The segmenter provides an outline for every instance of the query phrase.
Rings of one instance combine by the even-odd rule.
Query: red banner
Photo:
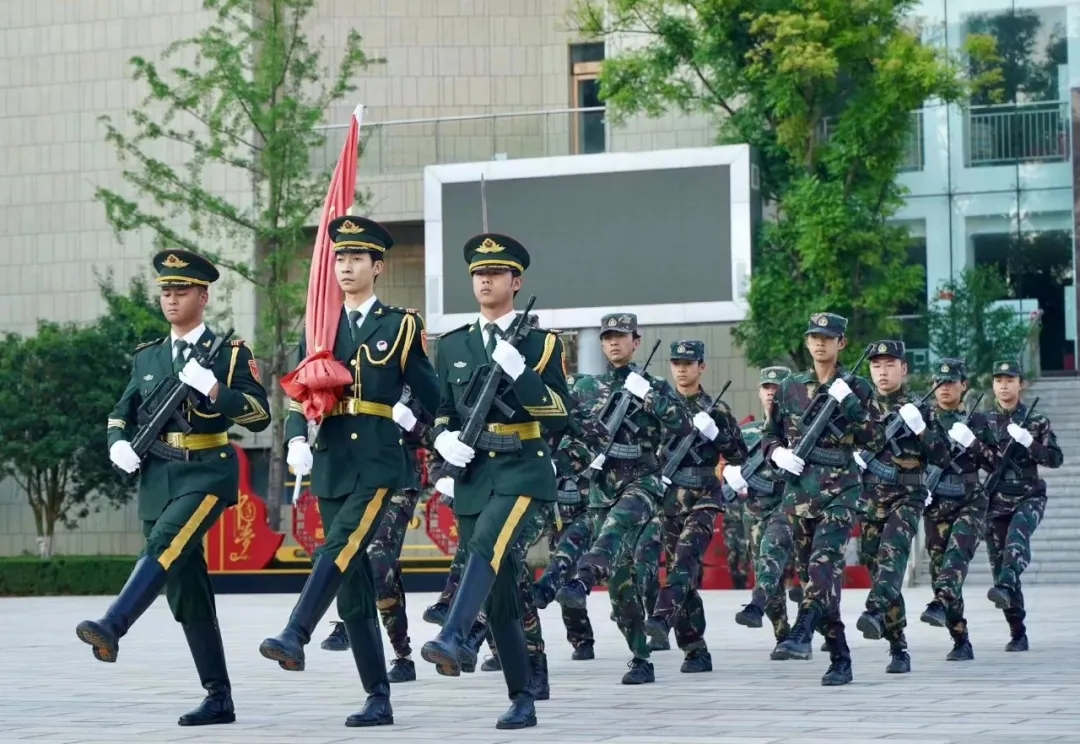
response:
[[[266,504],[251,488],[249,461],[243,449],[233,442],[238,462],[240,479],[238,503],[224,511],[223,515],[208,531],[205,539],[208,569],[212,571],[255,571],[264,569],[271,563],[285,538],[284,534],[274,532],[268,526]]]

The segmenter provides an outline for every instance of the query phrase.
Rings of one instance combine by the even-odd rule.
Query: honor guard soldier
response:
[[[522,621],[519,555],[512,548],[539,508],[556,500],[555,471],[546,437],[557,437],[566,426],[568,393],[563,367],[562,346],[557,334],[527,326],[513,309],[513,301],[530,261],[528,252],[518,241],[500,234],[482,234],[471,239],[463,246],[475,296],[480,306],[480,319],[440,336],[437,368],[443,389],[435,423],[433,447],[451,468],[464,472],[454,480],[444,477],[435,486],[441,493],[452,493],[460,541],[467,546],[468,557],[440,634],[422,647],[422,658],[436,665],[440,674],[458,676],[463,643],[484,605],[512,704],[495,726],[501,730],[536,726],[534,698],[530,691],[531,671]],[[483,410],[465,395],[482,387],[492,373],[500,376],[498,395],[502,403]],[[484,425],[475,442],[461,442],[462,428]]]
[[[434,410],[438,400],[438,382],[426,353],[423,322],[415,312],[383,305],[374,294],[374,284],[395,241],[387,230],[372,220],[351,216],[336,219],[328,225],[335,252],[335,276],[345,296],[333,351],[334,357],[353,373],[353,384],[346,387],[342,399],[325,416],[314,442],[307,443],[307,422],[298,403],[292,402],[286,425],[287,461],[299,478],[311,472],[311,492],[317,497],[326,540],[316,553],[312,570],[283,632],[262,642],[259,652],[291,672],[305,669],[304,647],[335,597],[367,699],[363,709],[346,720],[347,727],[363,727],[393,724],[389,687],[376,604],[376,585],[368,553],[369,546],[396,492],[415,488],[414,463],[404,442],[402,426],[409,409],[399,403],[406,383],[425,410]],[[299,359],[307,357],[306,342],[300,342]]]
[[[219,272],[206,258],[187,251],[163,251],[154,257],[161,308],[172,329],[168,337],[138,347],[134,355],[131,379],[108,419],[108,442],[111,462],[122,471],[139,474],[138,509],[146,544],[125,586],[100,621],[82,621],[76,630],[79,638],[93,647],[94,657],[103,662],[116,662],[119,641],[163,589],[174,617],[182,626],[199,678],[208,695],[201,705],[177,721],[183,726],[231,723],[235,720],[231,689],[202,539],[226,508],[237,503],[239,484],[238,458],[226,432],[235,424],[257,433],[270,424],[267,399],[251,350],[237,339],[217,351],[215,334],[203,323],[209,285],[219,278]],[[190,389],[185,400],[174,410],[187,423],[188,433],[174,419],[167,422],[158,440],[142,458],[131,445],[143,423],[143,414],[168,416],[173,412],[152,408],[176,377]],[[211,346],[217,352],[213,360],[206,359]]]

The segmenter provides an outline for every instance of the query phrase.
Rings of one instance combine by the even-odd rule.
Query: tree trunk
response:
[[[38,548],[39,557],[45,558],[49,556],[45,552],[45,542],[46,528],[44,510],[45,501],[41,495],[41,486],[34,484],[39,478],[29,477],[25,486],[28,502],[34,516],[36,540]],[[51,539],[47,547],[51,550]]]

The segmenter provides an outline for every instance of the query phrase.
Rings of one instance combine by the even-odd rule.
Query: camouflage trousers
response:
[[[666,581],[661,585],[651,613],[674,629],[677,646],[686,653],[708,649],[704,638],[706,620],[703,603],[698,591],[703,573],[705,553],[713,537],[714,526],[721,513],[720,490],[692,490],[673,486],[667,489],[660,519],[661,540],[666,568]]]
[[[541,579],[550,582],[553,588],[560,588],[572,575],[572,571],[580,558],[591,545],[592,537],[592,516],[584,506],[562,513],[562,527],[554,527],[549,534],[549,562]],[[594,645],[594,635],[587,609],[566,608],[560,605],[562,619],[569,643],[575,648],[584,645]]]
[[[1024,622],[1026,615],[1020,577],[1029,564],[1031,556],[1031,538],[1043,518],[1046,501],[1045,493],[1020,502],[1012,513],[989,519],[986,526],[986,545],[995,584],[1009,589],[1011,606],[1003,611],[1013,637],[1018,637],[1026,632]]]
[[[752,563],[750,543],[749,537],[745,529],[743,517],[743,507],[741,502],[735,502],[723,511],[723,529],[724,543],[727,554],[727,563],[733,587],[737,589],[745,589],[747,585],[749,569]]]
[[[904,631],[906,627],[906,609],[902,591],[903,582],[912,546],[924,508],[925,489],[901,487],[910,495],[900,497],[894,490],[891,494],[894,503],[885,505],[871,492],[869,509],[863,520],[860,547],[861,562],[868,567],[871,579],[871,587],[866,603],[866,611],[880,613],[884,619],[884,636],[891,648],[902,649],[907,647]]]
[[[744,510],[745,531],[748,536],[755,578],[753,597],[756,603],[763,605],[765,614],[772,624],[775,638],[779,641],[787,637],[790,631],[784,585],[785,579],[794,569],[794,541],[792,517],[779,508],[757,516],[751,515],[748,510]]]
[[[659,571],[662,554],[666,555],[663,544],[663,530],[661,514],[657,513],[653,516],[642,530],[634,551],[634,562],[639,594],[641,595],[647,617],[653,613],[660,593],[660,580]]]
[[[932,587],[936,599],[944,605],[949,633],[957,644],[968,639],[967,626],[962,588],[971,562],[984,533],[988,497],[979,488],[968,501],[944,501],[939,496],[923,515]]]
[[[418,490],[398,490],[393,492],[368,549],[368,555],[376,585],[376,603],[380,617],[398,659],[408,657],[411,653],[404,589],[402,581],[399,560],[405,535],[412,519],[419,496]]]
[[[631,651],[636,658],[646,659],[650,658],[650,643],[644,631],[646,615],[638,577],[634,563],[635,552],[642,532],[655,513],[655,495],[635,481],[621,492],[618,500],[611,507],[593,508],[595,539],[590,550],[583,555],[578,563],[578,576],[590,586],[606,583],[617,625],[624,636]]]
[[[840,614],[840,603],[845,561],[845,549],[854,527],[857,514],[853,509],[843,506],[829,506],[816,518],[794,516],[793,521],[793,542],[796,559],[804,589],[804,594],[801,608],[817,607],[823,618],[819,629],[826,638],[835,638],[845,629]]]

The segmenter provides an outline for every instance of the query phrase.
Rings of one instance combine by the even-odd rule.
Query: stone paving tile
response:
[[[945,631],[918,623],[917,616],[931,595],[925,586],[905,591],[912,618],[908,633],[914,671],[909,675],[886,675],[887,645],[862,639],[853,627],[867,592],[845,592],[844,613],[854,657],[855,683],[841,688],[822,688],[818,682],[829,662],[818,651],[810,662],[771,662],[771,632],[735,626],[732,616],[747,598],[745,592],[706,592],[704,598],[710,624],[707,636],[716,672],[704,675],[680,675],[678,650],[654,654],[658,683],[633,688],[618,684],[629,656],[609,614],[606,596],[595,594],[590,605],[598,638],[596,661],[572,662],[555,606],[543,611],[553,699],[538,704],[540,726],[522,732],[499,732],[492,725],[507,703],[501,675],[479,672],[456,679],[441,678],[416,653],[419,681],[394,687],[395,726],[361,731],[344,728],[344,718],[359,708],[364,697],[349,653],[323,652],[317,645],[331,627],[318,627],[304,674],[286,673],[257,654],[260,640],[281,630],[295,597],[282,595],[226,595],[218,599],[239,721],[231,726],[181,729],[175,720],[202,697],[184,640],[164,601],[158,600],[122,643],[117,665],[98,664],[73,634],[77,622],[101,615],[110,598],[44,598],[0,599],[0,633],[10,644],[0,697],[1,741],[58,744],[150,744],[182,741],[221,744],[330,744],[353,742],[527,744],[862,744],[1003,744],[1080,741],[1080,668],[1076,627],[1080,594],[1074,587],[1046,586],[1026,591],[1032,651],[1024,654],[1006,654],[1007,628],[1000,613],[985,599],[985,587],[971,587],[967,610],[977,660],[966,664],[943,661],[951,645]],[[435,595],[410,595],[408,608],[415,650],[437,631],[419,618]]]

